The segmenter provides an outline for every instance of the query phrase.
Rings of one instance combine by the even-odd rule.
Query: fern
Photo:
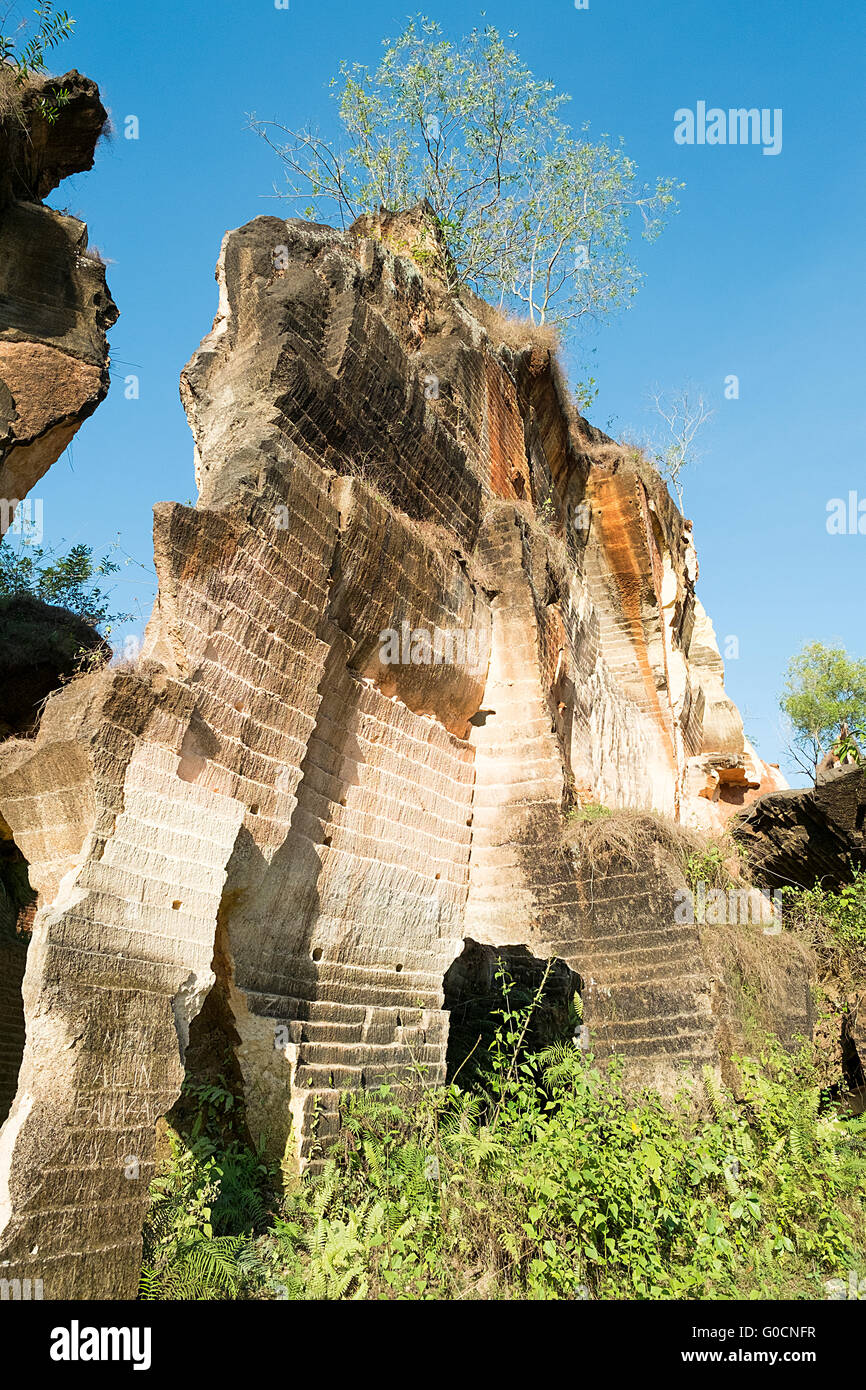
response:
[[[703,1069],[703,1078],[706,1097],[714,1117],[719,1124],[730,1123],[731,1117],[730,1100],[723,1087],[718,1081],[714,1072],[709,1066],[705,1065]]]
[[[584,1075],[582,1058],[580,1053],[571,1042],[557,1042],[542,1051],[539,1055],[539,1060],[545,1080],[557,1085],[562,1085],[575,1081]]]
[[[788,1133],[788,1144],[795,1161],[804,1166],[808,1163],[814,1153],[816,1137],[817,1114],[820,1102],[820,1092],[818,1088],[812,1088],[802,1099],[796,1116]]]

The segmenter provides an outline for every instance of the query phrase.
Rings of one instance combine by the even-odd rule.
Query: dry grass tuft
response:
[[[545,351],[554,354],[558,351],[560,343],[558,330],[553,323],[536,324],[527,318],[507,314],[473,295],[470,308],[486,330],[494,344],[507,347],[514,351],[530,349]]]
[[[724,1079],[736,1090],[738,1078],[731,1054],[758,1049],[767,1034],[776,1034],[783,1042],[791,1042],[785,1035],[789,1008],[802,1001],[805,982],[817,979],[817,961],[814,953],[800,937],[787,930],[776,936],[765,934],[760,924],[699,925],[702,954],[721,991],[721,997],[715,1007],[724,1024],[721,1040]]]
[[[678,878],[685,878],[688,859],[706,850],[706,838],[653,811],[623,808],[609,810],[599,806],[585,806],[568,813],[564,828],[564,838],[567,845],[593,873],[603,873],[615,859],[634,869],[642,868],[657,855],[668,864]]]
[[[816,979],[816,953],[802,937],[787,929],[778,935],[765,934],[762,924],[739,921],[718,925],[697,923],[703,957],[715,984],[716,1002],[712,1005],[723,1026],[721,1049],[723,1056],[756,1046],[770,1032],[789,1042],[785,1035],[803,1000],[804,981]],[[655,861],[675,879],[693,886],[698,879],[706,882],[708,889],[739,890],[750,887],[741,856],[737,853],[728,832],[711,836],[682,826],[654,812],[586,806],[569,814],[565,823],[564,839],[578,858],[583,876],[602,877],[614,861],[636,871]],[[727,1082],[736,1086],[736,1071],[728,1066]]]
[[[395,514],[406,528],[419,539],[423,546],[436,557],[445,575],[449,573],[457,560],[463,554],[458,537],[445,526],[431,519],[421,519],[404,512],[381,478],[376,477],[368,461],[362,459],[356,463],[356,471],[350,476],[389,514]],[[479,588],[494,588],[493,579],[476,554],[464,555],[470,579]]]
[[[23,111],[24,99],[28,84],[22,82],[16,69],[6,63],[0,63],[0,122],[8,123],[15,122],[24,125]]]

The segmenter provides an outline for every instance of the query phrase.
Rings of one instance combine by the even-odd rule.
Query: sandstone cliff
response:
[[[675,920],[674,892],[683,882],[659,841],[638,859],[612,856],[601,873],[563,835],[563,813],[590,802],[655,810],[686,823],[710,825],[759,789],[769,775],[744,739],[741,717],[727,695],[712,626],[695,596],[697,566],[691,531],[656,474],[577,415],[550,351],[533,337],[508,347],[489,308],[446,289],[438,238],[423,206],[406,215],[364,219],[349,232],[263,216],[225,237],[218,267],[219,309],[213,328],[183,373],[182,392],[196,444],[199,505],[158,504],[153,535],[160,591],[140,662],[83,676],[50,699],[35,740],[10,740],[0,748],[0,811],[39,896],[23,991],[28,1028],[17,1092],[0,1139],[0,1256],[14,1275],[38,1270],[48,1297],[132,1295],[157,1121],[175,1101],[202,1001],[238,1071],[250,1130],[277,1157],[313,1162],[336,1125],[339,1094],[421,1064],[431,1082],[444,1079],[448,1029],[443,979],[467,942],[560,957],[581,981],[586,1023],[597,1055],[622,1054],[633,1077],[670,1090],[680,1073],[718,1065],[721,1021],[713,973],[695,927]]]
[[[117,318],[117,310],[106,287],[103,261],[88,251],[87,228],[78,219],[45,207],[42,201],[68,175],[92,168],[95,145],[108,120],[94,83],[73,71],[58,79],[34,79],[24,89],[22,106],[0,119],[0,536],[9,526],[13,510],[63,452],[81,424],[105,396],[109,383],[105,332]],[[39,114],[37,101],[50,98],[59,85],[69,94],[52,124]]]

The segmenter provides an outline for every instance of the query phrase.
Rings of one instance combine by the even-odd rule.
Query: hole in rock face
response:
[[[545,577],[545,605],[548,607],[559,605],[562,601],[562,591],[560,582],[557,576],[552,573],[548,567]]]
[[[742,785],[726,782],[722,782],[719,787],[718,794],[718,800],[724,803],[738,806],[742,806],[746,804],[745,797],[746,788]]]
[[[321,960],[323,953],[322,948],[317,947],[313,949],[311,954],[313,960],[317,962]]]
[[[461,1074],[461,1081],[469,1081],[467,1073],[486,1069],[488,1050],[502,1021],[495,1011],[502,1009],[505,1001],[504,984],[512,981],[507,1003],[513,1012],[519,1012],[530,1004],[542,983],[548,961],[534,956],[526,946],[491,947],[467,938],[462,952],[451,965],[444,978],[444,1007],[450,1014],[447,1060],[448,1080],[471,1057]],[[558,1041],[574,1037],[581,1024],[574,998],[583,988],[581,977],[558,958],[551,967],[540,1002],[534,1012],[526,1033],[523,1052],[532,1052]]]
[[[219,750],[219,743],[213,732],[196,711],[192,716],[182,742],[178,773],[179,779],[192,783],[197,782],[204,773],[209,761],[217,757]]]
[[[399,962],[396,966],[396,972],[398,973],[402,972],[403,968],[403,964]]]
[[[174,900],[172,903],[172,910],[176,911],[180,909],[182,905],[181,900]]]
[[[259,815],[259,803],[254,803],[249,807],[251,815]]]
[[[36,895],[30,886],[27,861],[14,842],[4,822],[0,819],[0,837],[0,1124],[6,1119],[14,1100],[25,1043],[25,1023],[22,987],[28,948],[36,906]]]
[[[484,727],[489,716],[495,715],[496,711],[493,709],[481,708],[469,719],[469,724],[474,727]]]

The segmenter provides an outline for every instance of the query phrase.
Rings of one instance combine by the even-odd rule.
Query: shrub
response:
[[[757,1058],[738,1059],[744,1096],[737,1102],[707,1068],[704,1105],[685,1087],[669,1107],[651,1090],[629,1097],[615,1062],[605,1071],[568,1042],[527,1057],[521,1048],[536,1000],[514,1011],[506,995],[486,1062],[471,1088],[386,1085],[345,1096],[343,1129],[320,1175],[304,1177],[282,1202],[279,1214],[261,1234],[248,1214],[234,1215],[233,1235],[220,1234],[214,1219],[227,1161],[173,1150],[172,1173],[156,1182],[157,1200],[149,1224],[144,1296],[232,1297],[453,1299],[484,1298],[717,1299],[743,1297],[823,1297],[823,1281],[864,1263],[864,1234],[858,1193],[866,1168],[866,1120],[843,1121],[822,1099],[807,1047],[790,1057],[772,1040]],[[238,1173],[254,1161],[231,1156]]]

